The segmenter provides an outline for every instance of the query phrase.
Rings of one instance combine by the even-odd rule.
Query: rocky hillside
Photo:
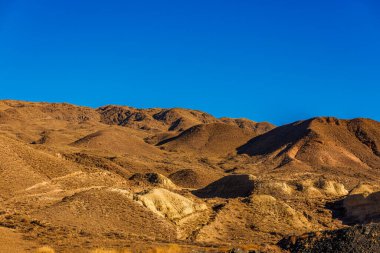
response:
[[[373,253],[380,252],[380,224],[369,224],[371,225],[359,226],[355,226],[353,227],[330,231],[326,231],[308,234],[301,237],[290,237],[282,240],[278,243],[282,248],[293,253],[302,253],[323,252],[330,253],[341,252],[364,253]]]
[[[204,112],[186,109],[140,109],[124,106],[106,106],[96,109],[66,104],[35,103],[5,100],[0,103],[0,234],[17,242],[18,248],[6,239],[0,239],[0,250],[14,248],[19,252],[27,252],[47,244],[58,251],[71,252],[82,248],[84,253],[98,247],[122,249],[136,246],[176,244],[190,250],[223,252],[232,248],[273,252],[304,250],[307,245],[316,250],[346,249],[360,248],[360,242],[366,243],[369,235],[376,239],[376,226],[371,227],[368,235],[364,227],[346,227],[379,222],[378,196],[380,175],[380,123],[369,119],[341,120],[329,117],[315,118],[277,127],[269,123],[259,123],[246,119],[217,118]]]
[[[246,154],[261,162],[267,168],[277,168],[286,169],[292,167],[303,168],[308,171],[317,172],[322,172],[325,174],[331,174],[335,176],[343,174],[354,179],[371,179],[375,180],[379,177],[380,159],[379,151],[380,143],[380,123],[370,119],[364,119],[342,120],[330,117],[323,118],[315,118],[278,127],[252,139],[247,143],[238,148],[239,154]]]

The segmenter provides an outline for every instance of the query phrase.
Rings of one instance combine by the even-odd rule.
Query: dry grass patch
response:
[[[162,246],[156,247],[148,250],[144,252],[146,253],[180,253],[189,252],[189,251],[182,248],[177,245],[176,245],[172,244],[174,245]]]
[[[39,248],[34,252],[37,253],[55,253],[55,250],[52,248],[48,246],[44,246]]]
[[[95,249],[90,252],[92,253],[132,253],[132,251],[128,249],[121,250],[111,249]]]

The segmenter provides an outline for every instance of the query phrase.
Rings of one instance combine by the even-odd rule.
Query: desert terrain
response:
[[[0,103],[0,252],[99,252],[106,249],[122,252],[337,252],[379,252],[380,228],[376,225],[380,220],[380,122],[362,118],[346,120],[329,117],[305,119],[282,126],[276,126],[267,122],[255,122],[247,119],[217,118],[207,113],[195,110],[175,108],[169,109],[137,109],[132,107],[108,105],[96,109],[62,103],[35,103],[2,99]]]

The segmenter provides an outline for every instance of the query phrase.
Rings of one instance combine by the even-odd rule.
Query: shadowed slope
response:
[[[302,253],[323,252],[330,253],[341,252],[364,253],[375,253],[380,252],[380,224],[369,224],[371,225],[357,226],[330,231],[326,231],[307,234],[297,237],[294,236],[288,237],[280,241],[279,244],[282,248],[294,253]]]
[[[336,213],[335,217],[342,220],[344,224],[352,225],[357,224],[380,223],[380,192],[370,192],[356,193],[352,190],[351,194],[340,200],[329,204]],[[365,190],[369,190],[368,185]],[[359,188],[363,188],[363,186]]]
[[[244,145],[238,148],[238,153],[245,154],[263,159],[272,159],[272,162],[277,160],[277,165],[283,166],[293,161],[299,161],[316,168],[327,167],[334,168],[334,167],[358,169],[376,169],[380,168],[379,146],[380,126],[379,122],[367,119],[339,120],[335,118],[314,118],[309,120],[296,122],[291,124],[279,127],[260,136],[254,138]]]
[[[200,175],[195,171],[191,169],[181,169],[183,170],[179,170],[169,175],[169,177],[173,182],[182,187],[191,188],[195,188],[199,185],[202,180]]]
[[[246,197],[250,195],[254,188],[254,178],[250,175],[229,175],[231,176],[226,176],[210,184],[204,188],[192,192],[197,196],[203,198],[215,198],[213,197],[227,198]]]

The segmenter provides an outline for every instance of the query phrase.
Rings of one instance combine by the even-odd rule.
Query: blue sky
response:
[[[120,104],[138,107],[184,107],[206,111],[216,116],[245,117],[257,121],[269,121],[279,125],[301,119],[325,115],[343,118],[368,117],[380,120],[380,2],[375,0],[320,0],[316,1],[252,0],[229,1],[217,0],[167,1],[91,0],[0,0],[0,99],[7,98],[34,101],[65,102],[96,107],[107,104]]]

